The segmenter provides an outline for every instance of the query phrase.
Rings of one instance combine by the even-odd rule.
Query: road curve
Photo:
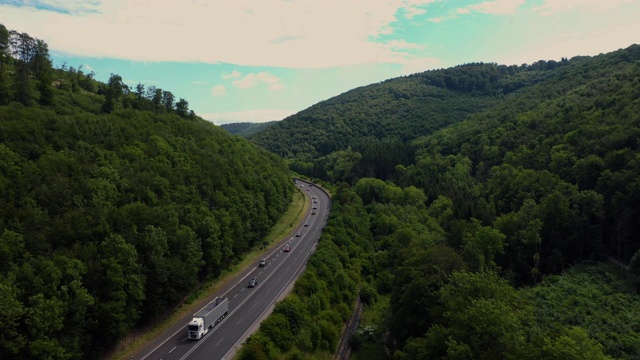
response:
[[[192,319],[191,315],[180,320],[138,352],[132,359],[140,360],[231,359],[234,353],[250,334],[257,330],[259,323],[271,312],[276,301],[281,300],[291,288],[296,279],[302,272],[308,258],[313,251],[328,217],[331,204],[328,194],[310,183],[296,178],[296,187],[302,190],[310,204],[302,220],[288,236],[271,249],[264,253],[263,258],[267,259],[267,266],[258,268],[258,262],[248,267],[235,276],[228,285],[211,296],[229,299],[229,311],[227,316],[200,341],[191,341],[186,339],[186,325]],[[254,277],[258,278],[258,285],[252,289],[247,287],[248,280]],[[284,248],[288,243],[291,251],[285,252]]]

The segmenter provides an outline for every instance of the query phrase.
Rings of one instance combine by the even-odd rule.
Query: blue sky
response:
[[[97,79],[105,82],[115,72],[132,88],[138,83],[159,87],[187,100],[197,114],[217,124],[246,121],[257,122],[281,119],[353,88],[408,74],[472,62],[493,62],[507,65],[610,52],[640,42],[640,0],[286,0],[23,0],[0,0],[0,22],[10,29],[25,32],[48,43],[54,66],[82,66],[84,72],[94,71]]]

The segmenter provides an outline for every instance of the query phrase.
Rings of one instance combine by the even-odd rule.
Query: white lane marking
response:
[[[178,346],[174,346],[169,352],[169,354],[174,351],[177,347]]]
[[[235,324],[237,325],[241,324],[239,323],[242,322],[243,318],[240,318],[238,322]]]
[[[232,299],[234,299],[239,295],[237,294],[235,295],[234,295]]]
[[[283,289],[279,290],[276,296],[262,312],[257,320],[252,323],[249,328],[245,331],[241,337],[223,357],[224,360],[228,354],[235,348],[237,347],[240,342],[247,334],[250,330],[264,315],[269,308],[275,303],[277,299],[285,290],[287,287],[286,285]],[[302,261],[294,272],[290,275],[287,284],[289,284],[306,264],[310,255],[315,251],[316,243],[314,242],[311,248],[303,259],[307,259],[307,261]],[[239,311],[242,306],[255,292],[253,292],[232,310],[229,313],[221,323],[225,322],[228,318],[230,316]],[[180,360],[184,360],[202,344],[205,342],[200,341],[188,351],[185,355],[180,358]],[[275,268],[272,273],[267,275],[269,279],[273,274],[283,263],[279,263]],[[248,272],[242,279],[241,282],[250,275]],[[206,336],[214,332],[217,329],[215,328],[205,336]],[[277,253],[274,258],[280,255],[279,249]],[[289,254],[284,254],[286,259]],[[269,287],[266,291],[270,291]],[[224,294],[223,298],[228,294]],[[161,343],[156,349],[160,347]],[[322,217],[326,219],[326,216]],[[244,290],[244,286],[241,290]],[[219,327],[222,324],[218,324]],[[168,338],[165,342],[169,340]]]
[[[216,341],[216,345],[217,347],[224,338],[223,336],[217,343]]]
[[[189,337],[186,337],[181,341],[183,342],[189,339],[187,338]]]

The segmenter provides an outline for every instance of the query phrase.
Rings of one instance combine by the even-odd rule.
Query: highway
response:
[[[229,311],[227,316],[199,341],[188,340],[186,326],[191,319],[191,315],[178,321],[156,339],[148,344],[130,359],[148,360],[219,359],[230,359],[248,336],[259,328],[259,324],[271,311],[276,301],[281,300],[303,270],[308,258],[313,251],[328,217],[331,204],[328,195],[320,189],[304,181],[296,180],[296,186],[302,191],[310,205],[302,220],[286,238],[264,253],[263,258],[267,258],[267,266],[258,268],[258,261],[242,271],[225,287],[211,296],[210,300],[216,297],[229,298]],[[250,279],[258,278],[258,285],[252,289],[247,286]],[[288,243],[291,250],[287,252],[283,250]]]

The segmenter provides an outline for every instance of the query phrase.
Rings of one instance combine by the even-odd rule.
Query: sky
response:
[[[611,52],[640,42],[640,0],[239,0],[0,0],[0,22],[8,29],[26,33],[47,43],[54,67],[72,66],[86,73],[93,71],[97,80],[106,82],[112,73],[119,75],[132,90],[139,83],[172,92],[177,99],[184,98],[198,115],[217,124],[279,120],[351,89],[414,73],[475,62],[488,62],[509,65]]]

